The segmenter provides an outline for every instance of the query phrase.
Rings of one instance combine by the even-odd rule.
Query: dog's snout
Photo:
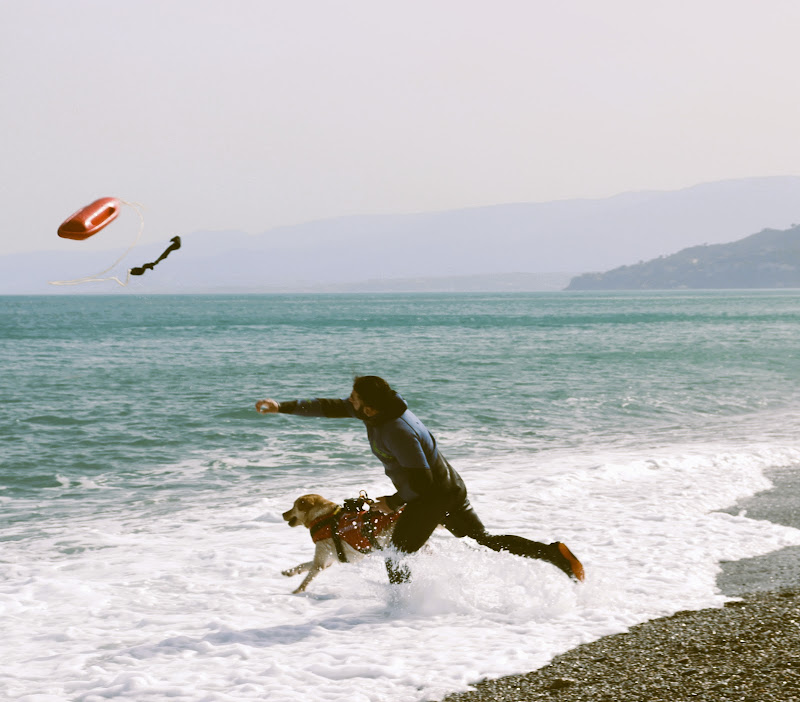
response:
[[[283,519],[288,523],[290,527],[296,527],[302,522],[296,513],[294,506],[290,509],[282,514]]]

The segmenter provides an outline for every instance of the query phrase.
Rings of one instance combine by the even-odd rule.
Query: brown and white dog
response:
[[[399,511],[386,515],[375,510],[346,511],[339,505],[319,495],[309,494],[297,498],[292,507],[281,516],[292,527],[303,525],[309,529],[316,546],[313,560],[281,572],[286,576],[308,573],[305,578],[293,593],[303,592],[316,575],[336,561],[345,562],[358,561],[374,549],[380,549],[388,545]]]

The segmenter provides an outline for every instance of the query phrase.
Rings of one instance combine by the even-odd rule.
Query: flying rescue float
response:
[[[172,237],[170,245],[166,249],[155,261],[127,269],[124,282],[115,276],[102,277],[118,265],[137,244],[144,228],[144,219],[141,212],[141,206],[112,197],[102,197],[72,214],[59,227],[57,232],[59,237],[78,241],[85,240],[97,234],[117,218],[123,205],[131,206],[136,211],[140,220],[140,226],[134,241],[122,255],[107,268],[98,273],[73,280],[59,281],[48,281],[54,285],[74,285],[91,282],[115,281],[122,286],[127,286],[131,276],[139,276],[152,269],[173,251],[180,248],[181,240],[179,236]]]

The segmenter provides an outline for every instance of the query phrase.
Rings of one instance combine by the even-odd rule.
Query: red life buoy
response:
[[[117,198],[105,197],[95,201],[76,212],[63,222],[58,229],[59,237],[77,240],[83,240],[97,233],[117,217],[120,211],[121,203]]]

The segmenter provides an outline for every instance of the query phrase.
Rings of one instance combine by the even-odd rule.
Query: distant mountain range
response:
[[[255,236],[236,231],[216,232],[166,233],[163,244],[138,246],[112,273],[124,278],[126,268],[155,260],[174,234],[181,234],[183,246],[159,266],[122,288],[111,282],[65,287],[48,286],[47,281],[78,278],[105,269],[119,253],[88,251],[83,242],[60,240],[54,235],[54,251],[0,256],[0,294],[144,292],[148,293],[442,290],[560,290],[576,275],[590,271],[602,271],[647,260],[703,242],[713,244],[730,242],[766,227],[783,228],[800,220],[800,177],[790,176],[725,181],[700,185],[678,191],[628,193],[605,199],[512,204],[419,214],[344,217],[272,229]]]
[[[693,246],[672,255],[632,265],[619,267],[604,273],[593,273],[577,276],[569,283],[568,290],[677,289],[800,288],[800,225],[784,231],[768,229],[728,244]]]

